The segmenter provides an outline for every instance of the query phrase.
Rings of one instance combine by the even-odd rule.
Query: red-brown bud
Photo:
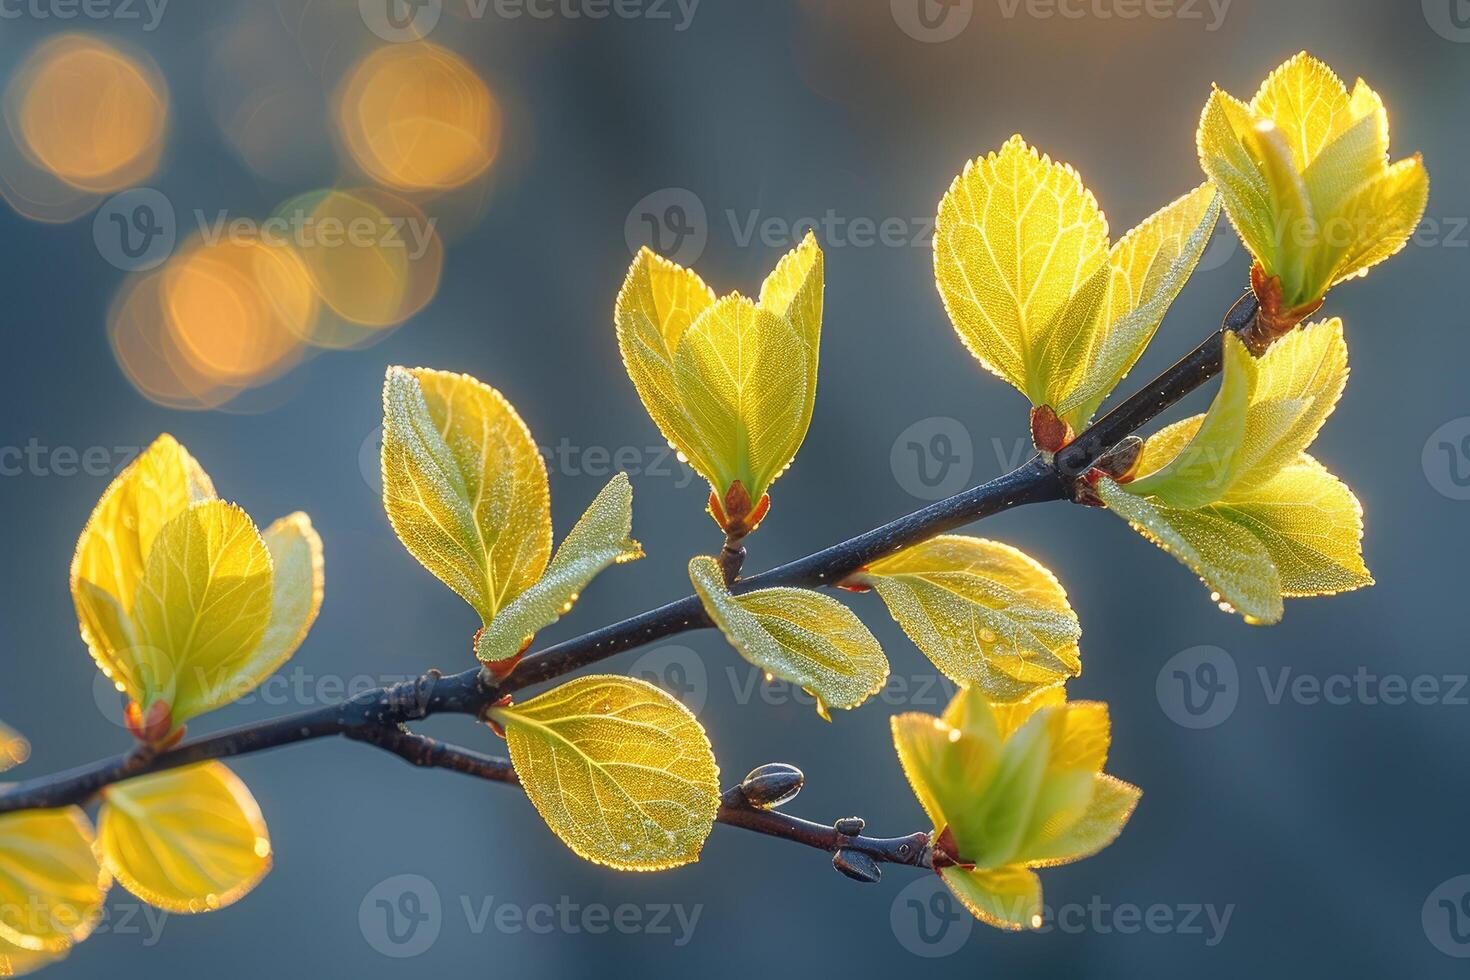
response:
[[[164,701],[156,701],[145,713],[136,701],[129,701],[125,711],[125,723],[128,730],[137,740],[147,745],[160,749],[170,747],[181,739],[183,734],[182,726],[175,732],[169,704]]]
[[[1060,418],[1051,406],[1045,405],[1032,409],[1030,419],[1031,433],[1034,445],[1040,453],[1055,454],[1067,446],[1075,437],[1075,433],[1067,422]]]

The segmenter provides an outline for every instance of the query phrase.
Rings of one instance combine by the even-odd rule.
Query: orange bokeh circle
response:
[[[487,171],[499,150],[502,122],[501,110],[484,81],[467,62],[448,50],[425,41],[380,48],[357,63],[339,88],[336,100],[336,117],[343,144],[355,163],[374,181],[399,190],[437,193],[461,187]]]
[[[20,149],[33,165],[73,187],[92,193],[111,193],[142,182],[154,172],[162,152],[169,111],[168,91],[159,72],[141,55],[134,55],[95,38],[64,34],[40,45],[13,76],[7,90],[7,119]]]

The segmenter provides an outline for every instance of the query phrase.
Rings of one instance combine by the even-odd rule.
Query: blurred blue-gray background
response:
[[[1084,673],[1071,692],[1112,705],[1111,771],[1145,789],[1139,810],[1118,843],[1091,860],[1042,873],[1050,919],[1042,935],[1006,935],[953,914],[928,881],[895,867],[874,887],[842,879],[821,853],[719,826],[698,865],[659,875],[624,875],[582,863],[554,838],[521,795],[331,740],[233,761],[270,820],[277,867],[255,892],[227,912],[150,921],[120,888],[108,923],[51,973],[57,977],[457,975],[719,977],[800,972],[1015,977],[1454,976],[1470,953],[1465,743],[1470,731],[1463,550],[1470,542],[1470,313],[1470,5],[1460,0],[1155,0],[917,0],[489,1],[447,0],[429,39],[461,55],[495,94],[505,122],[490,176],[444,214],[445,265],[434,301],[376,346],[314,355],[274,384],[211,412],[163,408],[130,385],[108,341],[108,307],[128,279],[94,244],[92,215],[47,224],[0,206],[5,283],[0,445],[12,448],[0,486],[6,561],[0,584],[0,717],[35,743],[24,778],[125,750],[130,742],[79,638],[66,582],[73,543],[115,463],[165,430],[192,448],[222,492],[263,521],[304,508],[326,541],[327,603],[283,681],[193,726],[195,733],[321,704],[349,688],[470,665],[471,611],[408,557],[386,523],[373,481],[382,371],[394,362],[464,370],[502,389],[549,452],[556,526],[564,532],[619,463],[632,471],[644,561],[608,572],[544,639],[569,636],[687,593],[687,557],[719,546],[699,484],[667,457],[619,362],[610,310],[634,247],[655,232],[718,289],[750,291],[810,222],[828,250],[821,383],[812,430],[751,550],[751,568],[767,568],[922,506],[946,480],[966,486],[1001,473],[1025,450],[1025,400],[977,367],[955,339],[932,284],[929,216],[963,163],[1016,133],[1082,172],[1118,234],[1200,181],[1194,127],[1212,82],[1247,98],[1270,69],[1303,47],[1382,92],[1391,111],[1395,157],[1422,150],[1434,181],[1424,230],[1399,257],[1328,300],[1347,323],[1354,377],[1314,452],[1358,491],[1367,512],[1366,554],[1378,586],[1338,598],[1292,602],[1281,626],[1259,630],[1215,610],[1197,580],[1106,513],[1059,506],[1018,510],[984,524],[983,533],[1027,549],[1062,578],[1084,623]],[[6,8],[0,31],[5,72],[60,30],[101,36],[152,55],[172,95],[166,152],[148,180],[177,210],[262,217],[290,196],[345,180],[330,96],[355,60],[379,46],[370,6],[332,0],[175,4],[135,20],[42,0]],[[710,632],[618,658],[609,666],[665,679],[698,706],[728,782],[767,760],[796,762],[809,780],[793,811],[821,821],[859,813],[878,834],[927,830],[890,749],[889,714],[943,707],[933,671],[871,596],[852,599],[889,651],[895,680],[880,700],[824,724],[804,699],[761,679]],[[1211,330],[1244,286],[1249,260],[1222,224],[1203,267],[1176,304],[1131,382],[1156,374]],[[218,103],[262,77],[295,87],[258,159]],[[1231,687],[1202,727],[1183,726],[1175,671],[1206,658]],[[493,734],[453,718],[422,729],[498,752]],[[80,473],[67,449],[105,462]]]

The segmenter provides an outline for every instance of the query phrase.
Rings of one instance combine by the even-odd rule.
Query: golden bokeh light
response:
[[[115,358],[126,377],[138,391],[151,401],[169,408],[193,410],[218,408],[240,393],[240,388],[219,383],[194,367],[180,352],[167,320],[160,288],[163,280],[162,269],[127,280],[112,304],[108,318],[108,335]]]
[[[462,58],[443,48],[423,41],[379,48],[354,65],[337,92],[336,109],[338,129],[345,149],[357,166],[374,181],[403,192],[440,192],[462,187],[487,172],[498,151],[501,136],[502,112],[484,81]]]
[[[94,194],[110,194],[144,181],[155,171],[163,149],[169,109],[168,93],[160,73],[141,55],[135,55],[95,38],[69,34],[50,39],[36,48],[12,77],[7,89],[6,116],[18,146],[35,167],[82,191]]]
[[[320,306],[303,261],[289,245],[267,243],[257,238],[227,238],[207,243],[196,238],[165,264],[160,288],[164,312],[180,353],[201,373],[224,385],[255,386],[274,379],[297,362],[302,352],[300,338],[309,333]]]
[[[317,347],[342,348],[366,346],[423,309],[437,292],[443,265],[443,247],[434,222],[415,204],[378,187],[320,190],[293,198],[276,210],[274,218],[293,229],[295,246],[328,313],[315,320],[303,339]]]
[[[322,307],[303,261],[291,245],[270,243],[258,237],[232,236],[209,241],[197,236],[186,243],[159,270],[127,280],[109,311],[108,335],[118,363],[135,388],[151,400],[171,408],[218,409],[246,391],[274,381],[301,361],[307,350],[301,338],[310,334]]]

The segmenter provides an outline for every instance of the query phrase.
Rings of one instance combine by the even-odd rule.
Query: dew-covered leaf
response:
[[[660,689],[640,680],[616,676],[588,676],[573,680],[524,703],[492,710],[491,716],[503,726],[517,777],[548,826],[581,858],[623,870],[663,870],[696,861],[719,808],[718,769],[706,733],[686,707]]]
[[[690,577],[707,613],[741,656],[771,675],[793,683],[816,698],[818,713],[827,719],[830,708],[853,709],[881,690],[890,670],[880,645],[854,613],[832,598],[810,590],[791,588],[774,588],[734,595],[727,590],[720,566],[713,558],[700,556],[690,561]]]
[[[251,519],[235,505],[216,500],[195,504],[163,526],[152,544],[134,605],[138,645],[119,654],[137,658],[129,672],[142,681],[141,697],[128,691],[146,714],[155,702],[167,702],[175,726],[248,692],[257,682],[248,682],[239,674],[255,652],[271,620],[273,571],[270,553]]]
[[[981,364],[1028,396],[1034,405],[1058,404],[1067,393],[1053,389],[1068,379],[1047,375],[1042,366],[1046,348],[1058,344],[1055,331],[1087,329],[1086,312],[1068,314],[1084,284],[1094,283],[1092,303],[1102,301],[1109,247],[1107,221],[1075,170],[1039,153],[1015,135],[998,152],[969,162],[940,202],[934,247],[937,285],[949,316],[965,345]]]
[[[249,789],[232,771],[217,761],[136,778],[107,788],[99,817],[98,849],[106,868],[125,888],[147,903],[173,913],[202,913],[229,906],[247,895],[267,875],[272,863],[270,840],[264,819]]]
[[[605,486],[557,550],[542,578],[501,610],[477,641],[477,656],[488,663],[515,656],[541,630],[568,612],[591,580],[610,565],[635,560],[643,556],[642,547],[631,538],[633,493],[627,474],[619,473]]]
[[[143,686],[131,658],[124,653],[133,645],[128,619],[150,550],[161,528],[192,505],[216,497],[208,476],[190,454],[170,435],[163,435],[131,462],[104,492],[80,536],[70,569],[70,583],[84,642],[105,675],[126,687],[136,700]]]
[[[1197,509],[1176,509],[1103,478],[1096,487],[1106,506],[1128,522],[1140,533],[1193,570],[1218,599],[1254,622],[1275,623],[1283,616],[1282,581],[1265,545],[1247,528],[1209,506]]]
[[[1312,443],[1339,400],[1348,378],[1347,352],[1340,319],[1333,319],[1298,328],[1276,343],[1260,358],[1252,357],[1233,333],[1225,337],[1225,368],[1220,392],[1203,421],[1193,420],[1150,439],[1138,471],[1144,475],[1127,487],[1134,494],[1153,497],[1173,508],[1194,509],[1260,487],[1293,462]],[[1181,438],[1191,423],[1195,427],[1186,446],[1156,470],[1151,467]]]
[[[941,878],[966,909],[979,920],[994,927],[1014,931],[1038,928],[1042,923],[1042,891],[1039,875],[1024,866],[1010,866],[994,869],[969,869],[953,866],[940,870]]]
[[[783,258],[762,286],[759,303],[733,293],[719,300],[697,275],[643,249],[635,259],[616,303],[615,322],[623,362],[648,412],[666,438],[710,484],[721,500],[737,480],[751,501],[756,503],[791,462],[808,429],[815,397],[824,282],[824,258],[811,234],[797,248]]]
[[[1011,701],[1080,673],[1079,639],[1082,629],[1061,585],[1045,567],[1009,545],[973,537],[943,535],[871,564],[852,580],[874,587],[906,634],[947,677],[961,685],[975,685],[994,700]]]
[[[384,428],[382,458],[385,508],[396,534],[411,554],[478,612],[487,626],[501,609],[540,579],[550,557],[552,532],[546,465],[528,429],[506,399],[493,388],[465,374],[395,367],[388,370],[384,391]]]
[[[1079,333],[1081,343],[1066,352],[1074,369],[1065,383],[1065,393],[1054,408],[1079,433],[1087,426],[1103,400],[1122,381],[1152,339],[1166,313],[1194,271],[1210,239],[1220,212],[1219,197],[1213,185],[1205,184],[1164,207],[1122,237],[1110,250],[1107,298],[1101,308],[1096,328]]]

